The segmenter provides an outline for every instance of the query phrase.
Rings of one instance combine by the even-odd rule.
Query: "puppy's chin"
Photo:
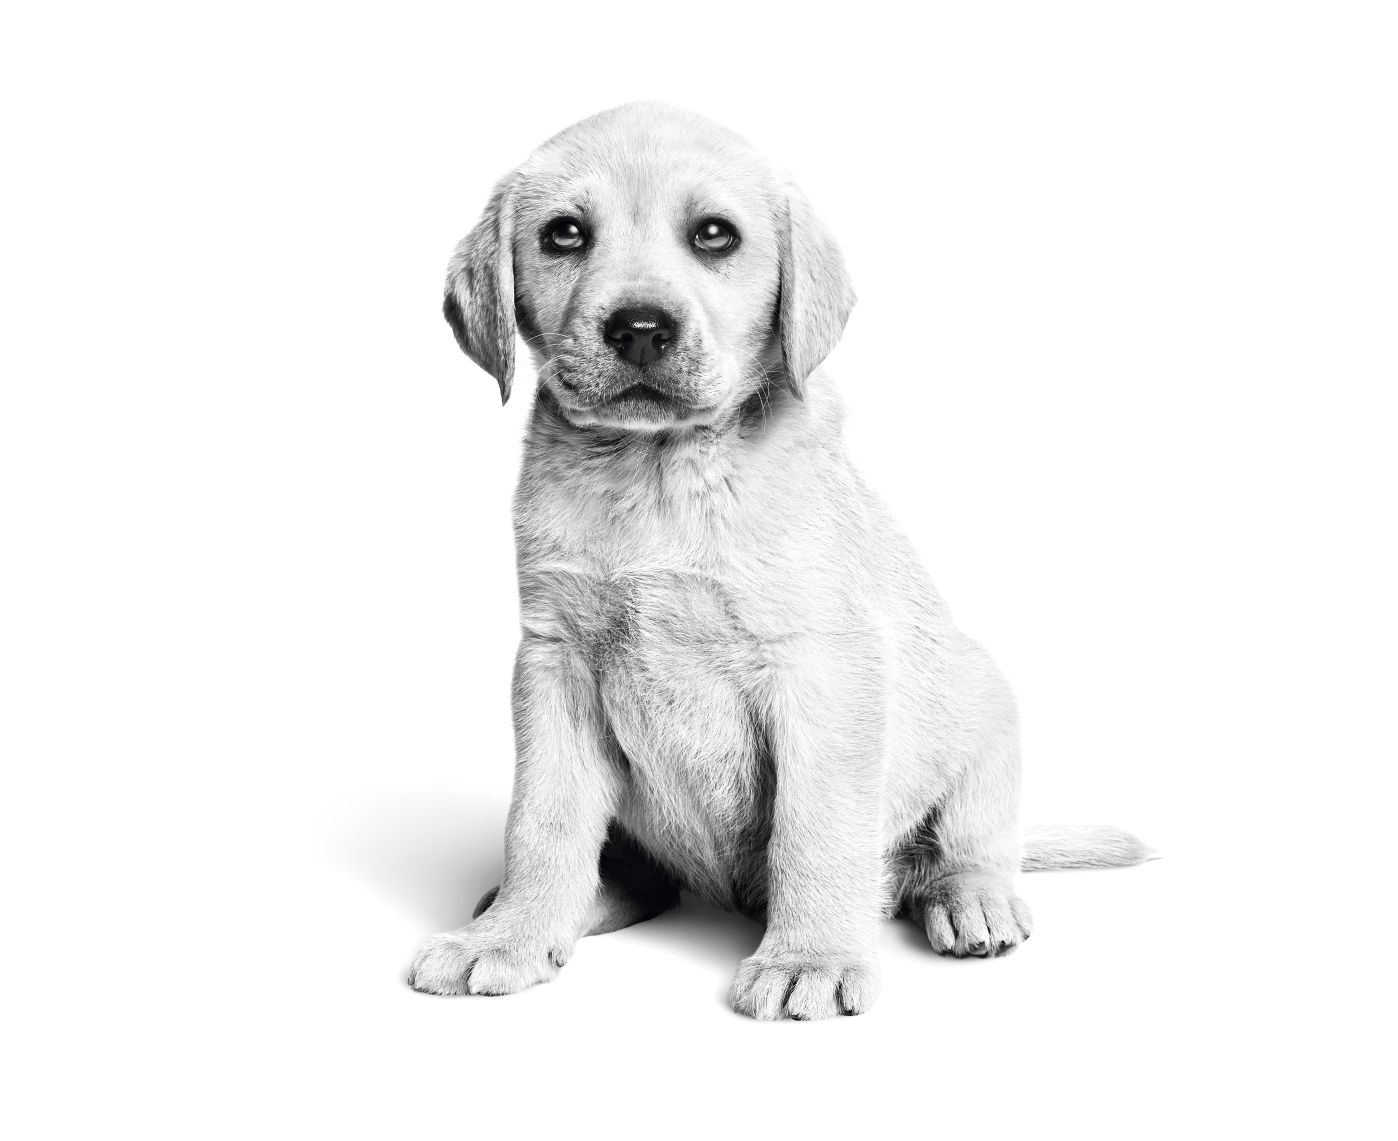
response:
[[[644,384],[638,383],[598,403],[585,407],[577,407],[565,396],[555,391],[554,396],[565,419],[575,427],[601,427],[641,433],[652,433],[707,424],[711,421],[715,408],[700,407],[664,394]]]

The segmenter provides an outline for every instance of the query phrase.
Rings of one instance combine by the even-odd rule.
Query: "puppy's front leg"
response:
[[[863,654],[863,667],[837,664],[850,647],[825,647],[808,668],[773,670],[768,698],[768,733],[777,777],[768,852],[768,920],[766,933],[755,954],[741,963],[729,995],[736,1011],[761,1019],[810,1019],[865,1012],[876,998],[879,982],[876,943],[878,924],[885,910],[880,827],[883,687]]]
[[[507,826],[505,875],[497,897],[491,907],[466,927],[432,937],[419,952],[408,975],[414,989],[437,994],[507,994],[552,978],[570,955],[597,892],[599,856],[617,800],[620,772],[605,747],[599,699],[591,672],[566,644],[525,634],[516,661],[513,698],[517,753],[514,792]]]

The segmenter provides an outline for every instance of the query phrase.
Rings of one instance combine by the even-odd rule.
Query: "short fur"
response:
[[[1048,830],[1022,848],[1018,824],[1019,755],[1015,703],[989,656],[956,628],[908,543],[851,467],[841,440],[839,401],[818,366],[838,341],[855,297],[836,247],[802,196],[739,138],[709,122],[658,104],[632,104],[588,119],[551,140],[498,185],[482,220],[455,252],[444,307],[462,348],[510,393],[517,322],[541,376],[514,507],[523,633],[513,678],[517,760],[503,883],[468,926],[430,939],[410,969],[413,987],[438,994],[505,994],[553,977],[581,935],[616,929],[674,906],[681,888],[766,920],[759,949],[740,965],[731,994],[736,1010],[761,1018],[811,1018],[866,1011],[878,990],[876,931],[881,918],[901,911],[922,925],[939,953],[994,957],[1028,938],[1032,921],[1012,882],[1018,868],[1136,863],[1148,854],[1135,839],[1114,830]],[[675,347],[643,373],[652,398],[636,399],[638,369],[619,360],[598,331],[611,310],[634,304],[658,305],[678,318]],[[716,215],[735,224],[741,241],[730,257],[705,258],[686,241],[697,219]],[[586,251],[560,258],[540,241],[552,218],[582,217],[591,233]]]

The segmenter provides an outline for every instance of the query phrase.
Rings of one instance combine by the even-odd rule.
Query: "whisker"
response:
[[[567,343],[570,339],[569,335],[556,333],[542,332],[522,339],[527,344],[537,341],[546,341],[548,338]]]

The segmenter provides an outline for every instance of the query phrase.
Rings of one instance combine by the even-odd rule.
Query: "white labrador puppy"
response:
[[[954,956],[998,956],[1028,938],[1032,921],[1012,882],[1018,868],[1132,864],[1149,854],[1133,837],[1111,828],[1018,831],[1018,733],[1013,699],[988,655],[956,629],[905,539],[853,470],[840,439],[840,405],[818,366],[837,342],[855,299],[838,250],[799,192],[735,134],[691,114],[645,102],[603,112],[556,135],[498,184],[478,225],[457,247],[447,279],[445,311],[462,348],[510,394],[517,326],[533,354],[540,379],[514,508],[523,629],[513,680],[517,757],[503,880],[466,927],[431,938],[411,965],[410,985],[437,994],[507,994],[554,977],[581,936],[614,930],[673,907],[680,889],[765,919],[765,936],[732,983],[733,1006],[756,1017],[809,1019],[867,1011],[880,985],[875,942],[880,918],[902,911],[923,926],[934,950]]]

